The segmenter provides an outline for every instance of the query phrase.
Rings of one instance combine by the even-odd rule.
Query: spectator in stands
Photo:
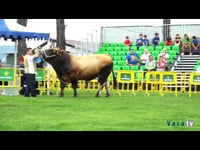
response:
[[[181,48],[181,42],[182,44],[181,39],[181,38],[179,34],[176,34],[175,38],[174,39],[174,45],[176,46],[180,46]]]
[[[187,34],[184,34],[184,38],[182,40],[182,50],[181,55],[184,55],[185,51],[185,49],[189,49],[190,55],[192,55],[192,51],[191,46],[192,41]]]
[[[145,65],[147,60],[149,59],[149,56],[150,54],[147,48],[143,51],[145,52],[141,55],[140,62],[141,60],[141,65]]]
[[[171,37],[168,37],[165,42],[166,47],[167,46],[171,46],[172,48],[173,43]]]
[[[129,47],[130,47],[131,43],[130,38],[129,40],[129,36],[126,36],[125,39],[124,44]]]
[[[158,61],[157,64],[157,71],[165,71],[166,69],[167,64],[165,58],[164,60],[163,55],[159,55]]]
[[[196,51],[200,46],[200,44],[199,40],[197,40],[196,36],[192,36],[192,46],[191,44],[192,50],[193,55],[195,53],[195,49]]]
[[[168,49],[164,48],[162,49],[162,53],[158,54],[164,57],[163,58],[166,62],[166,69],[164,70],[168,70],[168,65],[169,53],[168,55],[167,50]]]
[[[138,50],[140,46],[143,46],[143,34],[139,34],[139,38],[136,39],[136,44]]]
[[[156,62],[157,61],[153,60],[153,57],[150,53],[149,58],[146,62],[145,67],[145,68],[144,72],[145,70],[144,75],[145,77],[146,72],[151,71],[156,71]]]
[[[149,38],[148,40],[147,35],[144,35],[143,38],[143,46],[148,47],[149,45]]]
[[[167,52],[167,50],[168,49],[164,48],[162,49],[162,53],[159,54],[162,55],[164,60],[167,62],[165,63],[168,63],[169,55]]]
[[[139,66],[138,56],[137,52],[136,54],[133,50],[130,50],[128,54],[126,56],[126,60],[125,65],[129,65],[131,69],[132,64],[133,65],[135,65]]]
[[[158,33],[155,33],[155,35],[152,40],[152,46],[154,46],[155,47],[160,45],[160,38]]]

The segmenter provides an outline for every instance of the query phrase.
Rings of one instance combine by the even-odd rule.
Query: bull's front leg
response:
[[[60,97],[64,97],[64,89],[66,85],[67,84],[65,84],[61,82],[60,83],[60,88],[61,90]]]
[[[71,81],[73,90],[74,90],[74,97],[75,97],[79,96],[77,94],[77,83],[78,83],[76,79],[72,79]]]

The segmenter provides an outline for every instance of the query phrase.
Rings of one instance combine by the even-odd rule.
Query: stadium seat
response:
[[[197,65],[200,65],[200,60],[198,60],[197,63]]]
[[[125,57],[126,56],[126,52],[124,51],[119,51],[118,54],[118,56],[122,56]]]
[[[108,42],[104,42],[103,45],[103,47],[109,47],[110,45],[110,43]]]
[[[136,51],[136,53],[138,54],[138,58],[139,57],[144,53],[141,51]]]
[[[167,50],[171,50],[171,46],[165,46],[162,48],[166,48]]]
[[[113,56],[114,61],[121,61],[121,56]]]
[[[118,66],[113,66],[113,70],[118,71],[116,70],[121,70],[120,66],[116,65]]]
[[[144,46],[140,46],[139,48],[139,52],[140,51],[144,52],[145,47]]]
[[[130,66],[121,66],[121,69],[124,70],[130,70]]]
[[[131,66],[131,70],[134,71],[138,71],[139,69],[139,67],[137,66]]]
[[[112,57],[117,56],[117,53],[115,51],[111,51],[110,54]]]
[[[129,48],[127,47],[122,47],[122,51],[129,51]]]
[[[176,55],[176,51],[171,50],[170,52],[169,50],[169,55]]]
[[[124,66],[125,62],[126,61],[121,61],[123,60],[119,61],[118,62],[118,66]]]
[[[106,47],[106,49],[108,52],[113,51],[114,48],[112,47]]]
[[[117,47],[119,45],[115,42],[112,42],[111,45],[111,47]]]
[[[125,46],[124,42],[120,42],[118,45],[120,46],[118,47],[125,47]]]
[[[160,41],[160,46],[164,47],[165,45],[165,41]]]
[[[114,59],[113,64],[115,66],[119,65],[118,64],[118,61],[115,61]]]
[[[180,49],[179,46],[172,46],[172,50],[179,50]]]
[[[150,52],[154,51],[154,47],[152,46],[148,46],[148,48],[149,52]]]
[[[107,50],[106,49],[105,47],[100,47],[99,50],[99,52],[103,52]]]
[[[118,51],[116,52],[121,51],[121,47],[114,47],[114,51]]]
[[[131,46],[130,49],[136,51],[137,51],[137,47],[135,46]]]
[[[156,45],[155,50],[161,52],[162,50],[162,46],[157,46]]]

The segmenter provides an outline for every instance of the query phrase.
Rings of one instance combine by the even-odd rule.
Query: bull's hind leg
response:
[[[101,95],[102,90],[105,85],[105,81],[102,85],[102,83],[100,83],[100,87],[95,96],[98,97]]]
[[[60,97],[63,97],[64,95],[64,89],[66,85],[67,84],[65,84],[61,82],[60,83],[60,88],[61,90]]]
[[[106,93],[106,97],[109,97],[110,95],[110,81],[108,79],[105,81]]]

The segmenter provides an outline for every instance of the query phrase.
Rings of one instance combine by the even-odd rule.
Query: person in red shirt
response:
[[[165,42],[165,45],[168,46],[172,46],[173,43],[171,37],[168,37]]]
[[[130,38],[129,40],[129,36],[126,36],[125,39],[124,44],[129,47],[130,47],[131,43]]]

